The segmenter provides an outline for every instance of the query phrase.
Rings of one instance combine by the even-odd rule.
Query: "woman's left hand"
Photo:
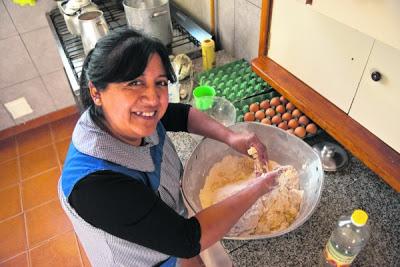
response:
[[[263,165],[267,163],[268,159],[267,150],[265,146],[254,133],[242,132],[232,132],[228,137],[227,144],[239,152],[244,153],[242,154],[248,155],[247,150],[252,146],[256,148],[259,158],[259,159]]]

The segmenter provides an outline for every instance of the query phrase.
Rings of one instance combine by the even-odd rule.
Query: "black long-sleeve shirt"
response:
[[[123,174],[110,171],[100,171],[88,175],[79,181],[74,187],[68,199],[70,204],[83,219],[94,226],[116,236],[163,253],[183,258],[193,257],[200,252],[200,240],[201,232],[200,225],[195,217],[186,219],[179,215],[175,211],[162,201],[154,191],[139,181]],[[167,111],[161,120],[167,131],[187,131],[187,123],[190,106],[181,104],[169,104]]]

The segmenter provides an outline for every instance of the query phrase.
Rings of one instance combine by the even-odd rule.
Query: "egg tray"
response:
[[[252,70],[248,62],[243,59],[241,59],[201,73],[197,75],[197,80],[200,85],[208,85],[213,87],[216,91],[216,95],[223,97],[232,102],[239,101],[272,89],[272,87],[268,84]]]
[[[269,90],[269,92],[265,92],[261,94],[252,97],[239,101],[233,103],[236,109],[236,122],[243,122],[244,120],[244,114],[248,112],[249,112],[249,108],[252,103],[258,103],[258,104],[265,100],[270,100],[275,97],[280,97],[281,95],[277,92],[273,90]],[[317,131],[315,134],[307,133],[302,139],[313,137],[321,133],[322,131],[317,125]],[[309,123],[313,123],[313,122],[309,117]],[[255,122],[260,122],[260,120],[256,119]],[[273,126],[277,127],[277,125],[273,124],[270,125]]]

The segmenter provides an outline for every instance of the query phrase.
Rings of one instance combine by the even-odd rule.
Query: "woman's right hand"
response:
[[[282,166],[280,167],[267,173],[264,173],[257,177],[257,179],[261,179],[262,180],[261,182],[265,189],[266,190],[265,193],[269,192],[275,188],[278,184],[277,177],[287,170],[290,167],[288,166]]]

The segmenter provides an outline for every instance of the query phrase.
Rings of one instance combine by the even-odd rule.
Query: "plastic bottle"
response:
[[[332,233],[324,249],[321,257],[320,266],[350,266],[357,255],[366,244],[369,238],[369,225],[367,224],[368,218],[368,214],[362,210],[358,209],[353,212],[351,216],[341,216],[338,221],[336,229]]]

